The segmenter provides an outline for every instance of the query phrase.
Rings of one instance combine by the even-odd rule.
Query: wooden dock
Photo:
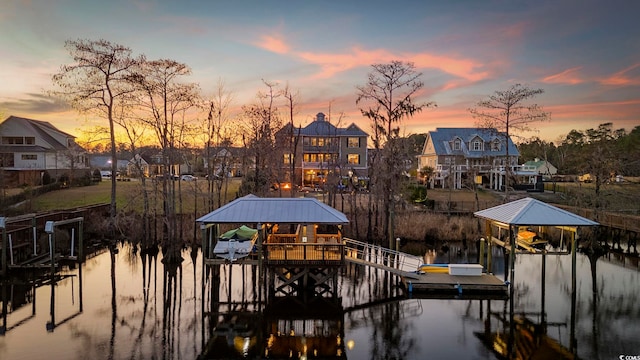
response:
[[[410,278],[402,277],[405,288],[415,293],[427,292],[438,293],[452,293],[463,294],[467,293],[500,294],[507,295],[508,289],[508,285],[494,275],[484,274],[478,276],[456,275],[451,275],[444,273],[427,273],[425,274],[418,274]]]

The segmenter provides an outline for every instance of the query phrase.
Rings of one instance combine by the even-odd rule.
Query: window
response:
[[[482,142],[479,140],[475,140],[474,142],[473,140],[472,147],[473,151],[482,151]]]
[[[494,140],[491,144],[491,151],[499,151],[500,149],[500,144],[499,140]]]
[[[37,160],[37,154],[22,154],[21,157],[22,160]]]
[[[360,146],[360,138],[356,137],[349,137],[347,140],[347,147],[350,148],[359,148]]]
[[[461,148],[461,144],[460,139],[459,141],[458,139],[454,141],[454,147],[453,145],[454,150],[460,150]]]
[[[35,143],[35,137],[25,137],[25,144],[30,145],[34,145]]]
[[[360,155],[358,154],[348,154],[348,163],[351,164],[360,164]]]
[[[292,162],[292,154],[288,153],[289,154],[284,154],[283,164],[291,164]]]
[[[22,137],[2,137],[2,144],[5,145],[20,145],[24,144],[24,138]]]

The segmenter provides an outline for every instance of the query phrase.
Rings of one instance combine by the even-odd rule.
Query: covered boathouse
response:
[[[325,296],[336,296],[339,269],[345,264],[345,253],[342,238],[342,226],[349,223],[346,216],[341,212],[313,198],[262,198],[252,195],[248,195],[231,202],[208,214],[197,219],[203,234],[202,246],[205,265],[225,264],[230,262],[247,263],[258,265],[260,284],[265,284],[264,277],[268,280],[268,297],[310,294]],[[235,259],[213,252],[221,235],[230,229],[242,225],[252,227],[258,230],[258,234],[253,251],[249,256],[239,259]]]
[[[505,274],[510,282],[509,291],[509,329],[493,333],[483,333],[480,338],[499,355],[505,358],[531,358],[575,359],[577,350],[575,333],[576,325],[576,254],[580,228],[598,226],[599,223],[532,198],[528,197],[487,209],[475,212],[475,216],[485,220],[485,228],[488,248],[487,255],[487,269],[491,269],[491,246],[500,246],[509,252],[508,269]],[[569,349],[564,349],[546,337],[539,337],[546,333],[546,321],[544,284],[546,275],[546,255],[570,255],[572,260],[571,297],[570,335]],[[517,254],[542,256],[541,277],[542,281],[541,292],[541,326],[532,324],[524,315],[516,317],[514,306],[515,263]],[[547,241],[551,227],[560,230],[560,251],[547,247]],[[564,242],[568,249],[564,251]]]

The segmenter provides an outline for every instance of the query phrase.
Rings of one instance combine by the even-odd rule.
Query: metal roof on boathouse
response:
[[[345,214],[313,198],[261,198],[254,195],[248,195],[237,199],[197,219],[196,222],[203,223],[261,223],[326,224],[345,224],[349,222]]]
[[[506,224],[515,225],[550,226],[592,226],[599,225],[598,223],[580,216],[535,199],[527,197],[473,213],[478,217],[499,222]]]

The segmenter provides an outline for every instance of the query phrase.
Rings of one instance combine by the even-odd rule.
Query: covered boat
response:
[[[214,254],[219,257],[233,261],[247,256],[252,252],[258,235],[258,230],[243,225],[238,228],[227,231],[219,237],[214,249]]]

